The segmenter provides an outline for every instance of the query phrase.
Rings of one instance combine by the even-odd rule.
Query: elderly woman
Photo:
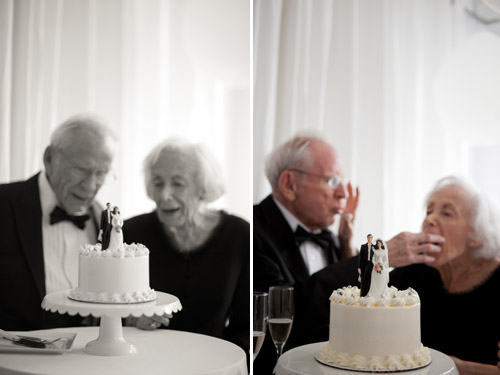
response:
[[[489,201],[466,182],[456,177],[446,177],[438,182],[428,196],[426,204],[426,216],[423,223],[423,232],[442,235],[445,239],[441,252],[432,263],[425,265],[413,265],[395,270],[391,273],[391,282],[399,288],[412,287],[418,291],[421,301],[422,341],[424,345],[452,356],[461,374],[480,374],[497,373],[497,344],[499,339],[500,295],[500,213],[496,205]]]
[[[208,149],[200,144],[192,144],[184,141],[167,139],[152,150],[144,162],[145,185],[148,196],[156,203],[156,209],[152,212],[140,215],[125,221],[123,230],[125,241],[142,243],[150,249],[150,284],[155,290],[172,294],[180,298],[183,309],[172,317],[156,317],[154,321],[143,316],[137,323],[140,328],[156,328],[159,321],[173,329],[187,331],[223,338],[240,346],[248,353],[250,333],[249,310],[249,270],[250,252],[249,223],[222,210],[209,209],[206,205],[222,196],[225,190],[220,169]]]

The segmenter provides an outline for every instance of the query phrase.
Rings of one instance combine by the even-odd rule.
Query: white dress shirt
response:
[[[319,245],[312,241],[305,241],[299,247],[300,251],[310,275],[322,269],[328,265],[327,256],[324,251]],[[290,226],[294,233],[299,225],[305,230],[316,234],[321,232],[321,230],[311,231],[302,223],[289,211],[279,202],[273,197],[274,201]]]
[[[55,194],[47,179],[45,172],[41,172],[39,176],[39,183],[40,199],[42,211],[42,225],[43,251],[45,274],[45,285],[47,294],[62,289],[71,289],[77,287],[78,271],[78,264],[79,250],[82,245],[89,243],[95,243],[96,235],[96,230],[91,217],[86,223],[84,230],[78,228],[72,223],[68,221],[64,221],[51,225],[50,222],[50,215],[57,204],[57,199]]]

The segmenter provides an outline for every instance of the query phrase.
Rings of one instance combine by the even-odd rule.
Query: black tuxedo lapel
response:
[[[299,249],[295,242],[294,234],[288,223],[282,214],[280,210],[270,194],[261,204],[264,213],[266,218],[266,224],[270,229],[268,233],[273,237],[273,242],[279,244],[278,250],[283,260],[295,279],[303,280],[309,277],[309,272],[306,266]]]
[[[15,203],[14,212],[18,233],[27,262],[34,279],[41,298],[46,295],[43,251],[42,230],[42,215],[38,182],[39,173],[28,180],[23,186],[19,196],[19,200]]]

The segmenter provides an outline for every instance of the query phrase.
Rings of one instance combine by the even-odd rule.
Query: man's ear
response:
[[[54,155],[54,149],[52,146],[48,146],[45,150],[43,156],[43,160],[46,172],[46,173],[50,174],[51,173]]]
[[[281,173],[278,181],[279,187],[281,193],[286,199],[293,202],[296,198],[297,186],[297,182],[294,174],[290,170],[286,170]]]

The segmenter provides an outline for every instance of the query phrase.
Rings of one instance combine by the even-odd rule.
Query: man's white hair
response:
[[[320,134],[308,131],[310,132],[297,134],[291,139],[274,149],[265,159],[265,174],[273,190],[278,190],[279,178],[283,171],[290,168],[308,168],[314,162],[313,157],[310,151],[310,144],[314,141],[318,141],[326,144],[333,148],[332,146],[328,144]]]
[[[70,117],[56,128],[51,135],[50,142],[50,146],[57,149],[63,149],[70,146],[75,142],[78,142],[78,133],[83,132],[90,134],[98,138],[102,138],[104,142],[109,139],[114,141],[118,140],[116,136],[110,128],[106,120],[98,115],[89,113],[87,114],[81,114]]]

